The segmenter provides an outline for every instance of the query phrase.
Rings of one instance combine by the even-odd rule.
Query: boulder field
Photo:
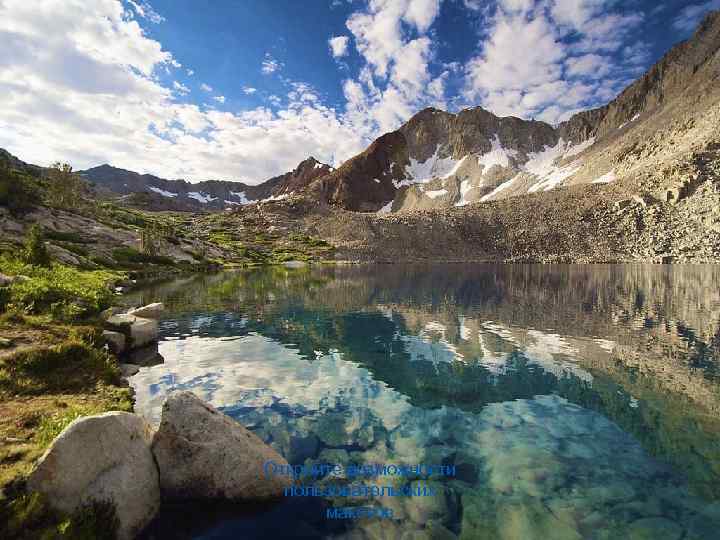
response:
[[[280,497],[291,480],[285,476],[265,476],[262,465],[267,461],[286,466],[288,461],[244,427],[189,392],[178,392],[169,395],[163,407],[162,419],[157,432],[139,415],[122,412],[113,412],[76,419],[60,434],[41,458],[28,480],[28,490],[43,494],[54,509],[69,513],[95,502],[110,502],[114,507],[119,526],[117,533],[119,540],[129,540],[136,537],[152,520],[159,509],[162,500],[203,500],[259,501]]]

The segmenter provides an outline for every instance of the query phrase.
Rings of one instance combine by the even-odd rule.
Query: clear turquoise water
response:
[[[292,498],[264,507],[168,505],[147,535],[156,538],[481,538],[494,539],[639,538],[719,538],[720,527],[720,267],[619,266],[417,265],[285,269],[277,268],[199,277],[152,287],[129,299],[137,304],[160,300],[167,304],[159,350],[164,362],[144,368],[133,378],[138,411],[157,423],[165,395],[174,389],[188,389],[243,423],[295,464],[328,463],[454,464],[456,477],[433,477],[434,497],[380,497],[370,500],[328,500]],[[325,507],[351,505],[391,507],[394,519],[325,520]],[[319,484],[343,484],[347,479],[326,476]]]

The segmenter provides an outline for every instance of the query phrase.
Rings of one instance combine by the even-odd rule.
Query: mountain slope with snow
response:
[[[675,128],[677,123],[687,123],[688,135],[663,152],[663,161],[675,154],[680,158],[690,152],[692,145],[713,138],[708,126],[694,120],[694,115],[710,108],[716,103],[720,84],[720,12],[714,12],[705,19],[692,38],[674,47],[651,69],[605,107],[579,113],[557,126],[512,117],[500,118],[480,107],[464,110],[455,114],[429,108],[418,113],[399,129],[376,140],[368,150],[346,162],[338,171],[318,180],[311,192],[332,204],[351,210],[368,212],[452,208],[583,184],[613,184],[619,181],[633,181],[652,174],[658,163],[657,155],[649,150],[642,156],[634,153],[654,139],[663,144],[663,133]]]

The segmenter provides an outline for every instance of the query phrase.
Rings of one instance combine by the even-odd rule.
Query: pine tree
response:
[[[25,262],[32,265],[41,266],[50,266],[50,257],[45,244],[43,231],[38,224],[34,224],[29,230],[25,242],[25,249],[24,254]]]

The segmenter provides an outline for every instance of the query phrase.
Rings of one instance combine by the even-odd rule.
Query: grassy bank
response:
[[[70,422],[81,416],[115,410],[131,411],[133,406],[131,391],[122,381],[116,359],[104,348],[100,311],[111,305],[114,298],[114,286],[125,274],[105,270],[86,271],[47,261],[47,266],[37,265],[5,255],[0,258],[0,272],[13,281],[0,288],[0,468],[0,538],[98,538],[107,527],[110,510],[100,507],[87,508],[70,517],[51,511],[39,496],[25,493],[24,483],[34,464],[54,439]]]

